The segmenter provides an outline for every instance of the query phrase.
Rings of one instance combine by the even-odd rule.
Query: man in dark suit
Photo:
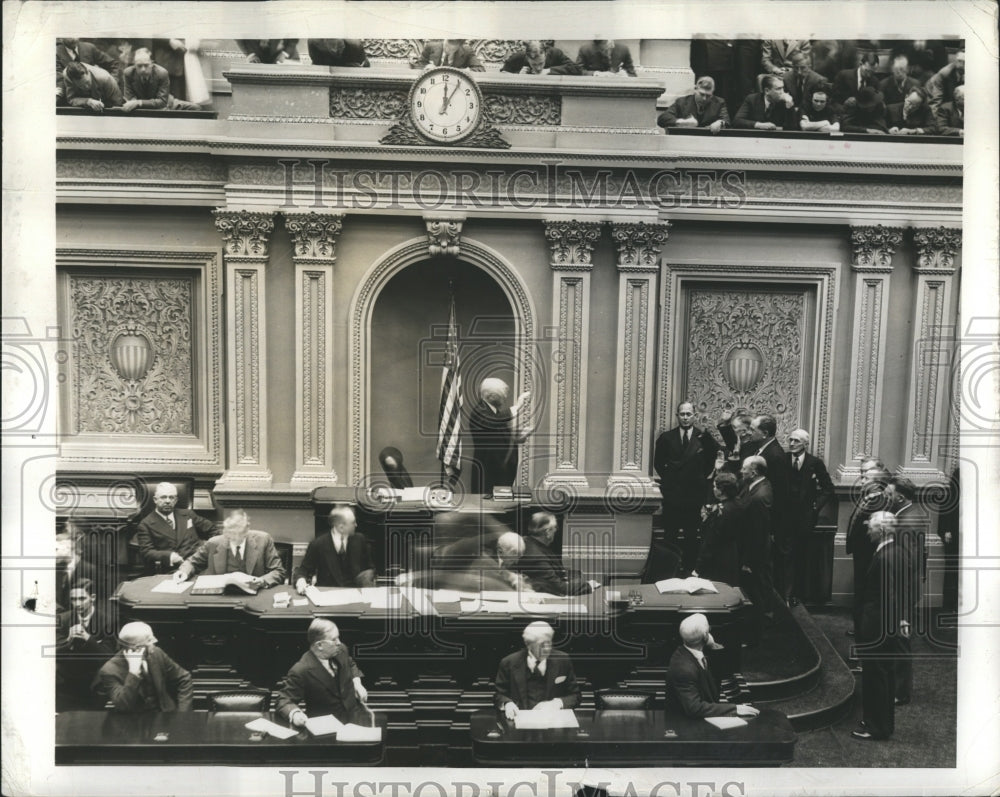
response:
[[[793,579],[790,597],[790,605],[796,605],[800,599],[810,602],[823,602],[827,597],[819,594],[817,582],[827,580],[822,576],[832,568],[832,551],[824,547],[821,540],[814,539],[814,532],[820,511],[834,498],[834,486],[823,461],[807,452],[810,440],[809,433],[803,429],[798,429],[789,434],[788,513],[787,521],[792,541],[793,555]]]
[[[868,535],[875,550],[864,581],[861,624],[857,633],[857,655],[862,661],[862,694],[863,716],[860,728],[850,733],[854,738],[862,740],[885,740],[893,733],[897,670],[900,662],[906,658],[907,641],[910,637],[912,618],[907,615],[906,576],[909,565],[903,546],[894,541],[895,519],[890,512],[874,512],[869,519]]]
[[[744,100],[734,120],[734,127],[743,129],[776,130],[797,130],[797,121],[794,108],[795,104],[792,96],[785,91],[783,78],[769,74],[762,79],[762,92],[748,95]]]
[[[529,520],[528,533],[524,538],[524,551],[513,568],[527,579],[534,591],[560,595],[573,595],[588,594],[601,585],[599,582],[585,580],[579,570],[567,570],[563,564],[561,555],[551,548],[558,530],[558,521],[551,512],[540,511],[533,514]]]
[[[329,514],[330,533],[314,538],[309,544],[302,561],[294,573],[292,579],[298,593],[303,594],[311,583],[321,587],[370,587],[375,585],[375,568],[369,542],[363,534],[356,533],[357,524],[353,508],[339,503],[333,507]]]
[[[702,504],[709,498],[709,479],[713,472],[718,445],[710,434],[694,426],[694,405],[689,402],[681,402],[676,411],[678,426],[660,434],[655,443],[653,467],[660,480],[660,489],[663,500],[663,519],[666,542],[682,551],[682,567],[688,571],[694,566],[699,547],[700,512]],[[678,543],[681,529],[684,533],[683,547]]]
[[[67,66],[71,63],[77,62],[99,67],[108,73],[117,80],[120,73],[120,63],[91,43],[83,42],[75,38],[62,38],[57,40],[56,53],[56,72],[57,76],[61,75]]]
[[[101,68],[77,62],[73,62],[68,65],[62,74],[65,100],[67,104],[74,107],[86,108],[99,113],[106,108],[120,107],[123,102],[121,91],[115,78]]]
[[[271,536],[266,532],[250,530],[248,516],[243,509],[233,509],[222,523],[222,534],[211,538],[200,546],[196,552],[182,563],[174,574],[174,581],[182,582],[193,574],[219,575],[231,573],[236,574],[245,584],[256,589],[274,586],[283,582],[285,575],[285,568],[276,550]]]
[[[330,620],[316,617],[307,630],[308,649],[291,668],[285,677],[284,686],[277,694],[276,711],[295,727],[304,727],[309,716],[325,716],[331,714],[343,723],[370,725],[372,721],[370,713],[363,705],[367,698],[367,691],[362,683],[363,674],[349,655],[347,647],[341,642],[338,627]],[[299,706],[304,700],[305,711]]]
[[[902,102],[913,88],[919,87],[920,83],[909,75],[909,60],[906,54],[899,54],[894,57],[891,64],[890,75],[878,83],[877,89],[882,94],[886,104],[891,105]]]
[[[670,660],[666,676],[666,711],[669,716],[683,716],[696,719],[720,716],[733,716],[751,717],[759,715],[759,710],[750,705],[721,702],[719,688],[706,659],[705,650],[721,647],[712,640],[708,619],[702,614],[694,614],[685,618],[678,627],[682,643],[675,651]]]
[[[779,595],[787,603],[790,597],[793,579],[792,540],[788,519],[789,499],[789,480],[790,464],[786,453],[776,439],[777,423],[773,416],[764,414],[756,417],[751,424],[752,437],[760,444],[757,455],[763,457],[767,463],[766,474],[773,492],[773,505],[771,517],[771,533],[774,585]]]
[[[868,520],[874,512],[888,509],[888,501],[884,494],[890,476],[883,462],[876,457],[863,460],[860,466],[859,492],[856,505],[848,522],[846,533],[845,552],[853,557],[853,630],[848,630],[848,636],[855,636],[861,623],[862,600],[865,577],[875,550],[868,536]]]
[[[197,551],[203,540],[209,537],[214,528],[213,523],[190,510],[176,508],[178,497],[176,486],[169,482],[162,482],[156,487],[153,499],[155,509],[145,516],[138,525],[136,540],[139,550],[148,570],[152,570],[158,565],[164,573],[172,570]]]
[[[742,530],[739,507],[736,501],[740,486],[735,475],[722,471],[715,476],[713,488],[714,497],[719,503],[704,507],[702,513],[702,542],[695,568],[691,575],[732,585],[738,585],[740,573],[739,548]]]
[[[96,589],[92,580],[84,578],[72,584],[69,591],[70,609],[57,614],[56,655],[56,711],[99,709],[104,704],[98,704],[90,687],[98,670],[115,652],[115,640],[116,630],[112,628],[105,604],[97,600]]]
[[[149,625],[140,621],[124,625],[118,635],[120,650],[102,666],[95,679],[93,688],[104,702],[111,702],[114,710],[128,713],[181,711],[192,711],[193,691],[191,674],[175,662],[163,651],[156,646],[157,641]]]
[[[753,644],[759,642],[764,618],[773,618],[773,588],[771,550],[771,523],[774,499],[771,485],[767,477],[767,462],[763,457],[755,455],[745,459],[741,468],[742,484],[737,500],[739,520],[743,530],[739,546],[740,568],[740,586],[752,603],[752,608],[746,630],[748,643]]]
[[[579,701],[579,690],[571,660],[567,654],[552,649],[553,629],[547,622],[538,621],[528,624],[523,633],[525,648],[501,659],[495,681],[495,704],[497,709],[503,710],[507,719],[513,720],[519,710],[555,710],[575,707]]]
[[[928,104],[926,92],[920,87],[914,87],[901,103],[886,106],[886,123],[890,135],[934,135],[938,132],[936,120]]]
[[[170,94],[170,76],[165,68],[153,63],[150,51],[144,47],[135,51],[133,65],[125,68],[123,81],[125,101],[121,109],[126,112],[138,109],[201,110],[197,104],[177,99]]]
[[[751,427],[753,417],[744,407],[736,410],[728,409],[724,410],[717,425],[717,429],[725,445],[725,461],[720,470],[739,476],[744,459],[757,453],[760,445],[753,439]]]
[[[560,49],[553,46],[547,48],[544,42],[537,40],[530,40],[525,43],[524,49],[511,55],[502,66],[501,71],[515,74],[558,75],[580,75],[581,71],[578,65],[573,61]]]
[[[637,77],[629,48],[612,40],[595,40],[590,43],[582,45],[579,49],[576,62],[584,75],[608,75],[625,73],[633,77]]]
[[[833,100],[835,109],[842,113],[846,110],[849,100],[856,99],[862,89],[869,88],[873,90],[877,90],[877,80],[875,72],[875,64],[872,58],[864,57],[860,62],[857,68],[845,69],[838,72],[834,78],[833,85]]]
[[[469,418],[469,427],[473,443],[472,494],[489,494],[495,486],[510,486],[516,481],[519,455],[518,447],[527,437],[530,432],[519,430],[518,417],[530,396],[529,392],[522,393],[515,404],[508,408],[509,387],[504,381],[497,378],[490,377],[483,380],[480,386],[480,400],[473,409]]]
[[[813,92],[820,90],[827,90],[828,82],[824,76],[812,70],[809,57],[801,53],[797,53],[791,56],[791,70],[783,78],[785,92],[792,96],[795,106],[800,114],[809,107]]]
[[[886,123],[886,111],[882,97],[874,88],[866,87],[859,91],[857,97],[845,105],[845,110],[842,122],[842,131],[852,133],[863,133],[873,135],[882,135],[888,133],[888,127]]]
[[[957,86],[954,91],[952,102],[942,103],[936,111],[936,127],[939,135],[964,137],[964,86]]]
[[[936,112],[942,104],[953,100],[955,90],[959,85],[964,85],[965,57],[964,51],[959,51],[952,62],[943,67],[926,81],[924,88],[927,92],[931,109]]]
[[[464,38],[455,40],[446,40],[430,41],[425,44],[419,57],[412,65],[414,68],[427,69],[439,66],[452,66],[456,68],[479,72],[486,71],[483,65],[473,49],[465,44]]]
[[[711,77],[702,77],[697,80],[693,94],[678,97],[658,119],[659,126],[663,127],[708,128],[713,134],[730,125],[728,110],[723,99],[714,96],[715,82]]]
[[[362,40],[352,39],[309,39],[307,47],[310,59],[314,65],[338,67],[370,67],[370,63],[367,57]]]

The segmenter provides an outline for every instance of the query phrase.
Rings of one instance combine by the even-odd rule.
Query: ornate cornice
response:
[[[914,270],[918,273],[926,273],[946,275],[954,273],[954,258],[961,245],[962,233],[961,229],[944,227],[933,228],[922,228],[914,230],[913,237],[917,252],[917,264]]]
[[[218,208],[213,211],[216,226],[223,236],[224,250],[227,257],[245,257],[259,259],[266,259],[268,255],[268,239],[274,227],[273,212],[229,211],[223,208]]]
[[[612,237],[618,248],[618,271],[642,271],[657,270],[659,266],[658,260],[661,248],[668,238],[670,222],[645,223],[647,222],[612,224]]]
[[[853,270],[860,272],[892,273],[892,257],[896,249],[902,242],[903,228],[877,226],[851,226],[852,262]]]
[[[602,222],[583,222],[575,220],[545,221],[545,235],[552,250],[552,258],[551,265],[553,269],[591,270],[592,266],[592,252],[600,237]]]
[[[284,216],[286,229],[293,242],[293,257],[297,260],[320,261],[332,264],[336,261],[336,243],[342,229],[343,214],[295,213],[284,212]]]
[[[462,228],[464,221],[464,217],[445,217],[425,216],[424,221],[427,229],[428,241],[428,252],[430,256],[442,255],[459,256],[460,251]]]

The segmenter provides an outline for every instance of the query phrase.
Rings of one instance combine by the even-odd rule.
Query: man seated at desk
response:
[[[71,608],[57,615],[56,674],[56,710],[89,709],[104,707],[95,705],[95,698],[90,688],[98,670],[115,651],[114,631],[109,629],[109,619],[106,604],[97,600],[95,584],[88,578],[82,578],[69,586],[69,602]]]
[[[503,710],[507,719],[512,720],[520,710],[555,710],[575,707],[579,701],[579,689],[570,658],[567,654],[552,649],[553,628],[543,620],[530,623],[523,631],[525,648],[501,659],[495,681],[495,706]]]
[[[192,707],[193,691],[191,674],[155,645],[157,641],[149,625],[142,622],[132,622],[123,626],[118,636],[120,650],[102,666],[95,679],[93,689],[106,701],[110,701],[115,711],[135,713],[159,711],[190,711]]]
[[[178,498],[177,487],[169,482],[161,482],[156,487],[153,498],[154,510],[150,512],[139,522],[136,534],[136,541],[141,555],[150,571],[157,565],[165,572],[172,570],[197,551],[203,540],[208,538],[215,524],[189,509],[176,509]]]
[[[720,702],[719,688],[710,670],[704,650],[721,648],[712,638],[708,621],[705,615],[698,613],[685,618],[678,627],[682,643],[672,655],[666,677],[666,713],[696,718],[737,715],[745,718],[759,715],[759,710],[749,705]]]
[[[526,578],[535,591],[559,595],[572,595],[589,594],[602,585],[598,582],[584,579],[579,570],[567,570],[563,565],[561,555],[551,548],[558,529],[557,518],[550,512],[540,511],[532,514],[528,528],[528,535],[524,540],[524,552],[517,562],[515,569]]]
[[[213,537],[200,546],[198,550],[181,564],[173,577],[177,583],[183,582],[193,574],[220,575],[229,573],[240,574],[247,585],[256,589],[273,586],[284,582],[285,570],[270,534],[250,529],[248,516],[243,509],[235,509],[229,512],[222,525],[222,534]]]
[[[329,514],[330,533],[314,538],[309,544],[300,566],[294,571],[293,582],[298,593],[303,595],[311,582],[320,587],[370,587],[375,585],[375,570],[369,542],[363,534],[356,533],[357,524],[353,508],[339,503],[333,507]]]
[[[363,676],[340,639],[338,626],[330,620],[318,618],[312,621],[307,632],[309,648],[291,668],[285,678],[284,688],[277,694],[276,711],[295,727],[304,727],[309,716],[317,717],[333,714],[340,722],[371,725],[370,713],[362,704],[367,700],[367,691],[361,681]],[[306,707],[305,712],[298,706],[304,699]]]

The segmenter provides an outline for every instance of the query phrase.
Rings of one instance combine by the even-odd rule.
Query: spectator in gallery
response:
[[[84,107],[96,112],[100,112],[107,108],[120,107],[124,101],[116,79],[102,68],[78,62],[71,62],[63,73],[64,96],[67,104],[74,107]]]
[[[552,547],[558,530],[558,519],[550,512],[540,511],[532,514],[528,524],[528,532],[524,538],[524,550],[514,568],[526,578],[534,591],[558,595],[570,595],[589,594],[600,586],[600,582],[584,579],[579,570],[568,570],[563,564],[561,554]]]
[[[808,55],[797,53],[791,56],[791,70],[784,75],[784,87],[786,92],[792,96],[795,105],[800,111],[809,106],[812,94],[818,90],[826,90],[828,86],[826,78],[811,69]]]
[[[902,103],[911,90],[920,86],[920,83],[909,75],[909,58],[903,54],[893,57],[890,69],[890,75],[878,83],[877,89],[882,95],[887,106]]]
[[[333,715],[339,722],[371,725],[371,715],[364,705],[368,694],[362,683],[363,674],[349,654],[348,649],[341,640],[337,624],[325,618],[315,618],[307,630],[308,649],[290,669],[284,679],[284,686],[276,695],[276,711],[294,727],[304,727],[309,717]],[[300,707],[304,701],[305,709]]]
[[[735,40],[718,39],[707,37],[700,37],[691,39],[690,50],[690,67],[693,75],[711,77],[715,83],[714,94],[727,103],[727,110],[735,111],[739,101],[733,106],[731,99],[736,84],[735,65],[735,57],[736,53]],[[740,100],[745,96],[745,92],[739,95]]]
[[[877,56],[871,55],[861,56],[858,66],[852,69],[845,69],[838,72],[833,81],[833,102],[835,109],[842,113],[851,108],[859,95],[865,89],[870,89],[877,92],[877,77],[875,71]]]
[[[309,39],[307,46],[309,57],[313,65],[336,67],[370,67],[370,63],[366,54],[362,40],[354,39]]]
[[[153,39],[152,44],[153,61],[167,70],[170,77],[170,94],[179,100],[188,100],[189,96],[187,92],[185,69],[185,57],[188,51],[187,39],[179,38],[166,38],[162,39]]]
[[[881,96],[874,88],[864,87],[846,108],[842,124],[842,131],[852,133],[865,133],[875,135],[883,135],[888,133],[888,128],[886,122],[886,110]]]
[[[56,711],[97,709],[104,706],[98,705],[90,687],[98,670],[115,652],[115,634],[105,602],[98,600],[94,583],[91,579],[82,578],[70,585],[69,596],[70,608],[57,614],[56,653]]]
[[[204,574],[208,575],[237,574],[242,582],[253,589],[275,586],[283,582],[285,575],[285,568],[276,550],[270,534],[250,529],[249,518],[243,509],[234,509],[229,512],[222,524],[222,534],[212,537],[200,546],[195,553],[181,563],[174,575],[174,581],[181,583],[193,575]]]
[[[808,106],[801,110],[800,126],[803,131],[826,132],[837,132],[841,129],[839,119],[829,103],[829,92],[825,89],[814,91]]]
[[[502,66],[501,71],[516,74],[551,75],[580,75],[581,71],[578,65],[573,61],[560,49],[553,46],[547,48],[543,41],[537,40],[527,40],[523,49],[511,55]]]
[[[414,68],[421,69],[428,69],[439,66],[452,66],[456,68],[479,72],[485,71],[483,64],[471,47],[466,44],[464,39],[445,39],[447,40],[428,41],[424,46],[419,57],[410,65]]]
[[[140,555],[150,571],[157,569],[163,572],[170,572],[198,550],[203,540],[209,538],[216,524],[188,509],[177,508],[178,494],[176,486],[169,482],[161,482],[156,486],[153,498],[154,509],[139,522],[136,534],[136,541]]]
[[[703,507],[701,529],[702,543],[692,575],[713,581],[717,581],[734,586],[739,584],[740,565],[739,560],[739,542],[742,531],[739,508],[735,500],[740,489],[736,476],[730,473],[723,472],[716,475],[713,484],[713,493],[716,503],[711,503]]]
[[[762,80],[762,91],[748,95],[744,100],[734,120],[734,127],[743,129],[774,130],[792,130],[797,128],[797,120],[795,116],[793,97],[785,91],[783,78],[773,75],[767,75]]]
[[[374,587],[376,571],[369,542],[365,535],[358,533],[355,513],[351,507],[343,504],[337,504],[330,510],[329,517],[330,532],[316,537],[309,543],[302,561],[293,574],[292,580],[298,594],[305,594],[307,587],[311,585],[322,587]]]
[[[938,133],[945,136],[964,136],[964,86],[957,86],[954,90],[953,98],[951,102],[942,103],[937,110],[936,121]]]
[[[524,648],[503,658],[500,662],[495,680],[495,705],[498,710],[502,710],[507,720],[513,720],[520,710],[556,710],[576,707],[581,696],[571,660],[567,654],[552,647],[554,629],[545,621],[535,621],[525,627],[523,634]]]
[[[617,43],[613,40],[594,39],[589,43],[582,45],[579,49],[576,62],[582,73],[588,75],[607,76],[623,72],[632,77],[637,77],[629,47],[625,45]]]
[[[126,68],[124,74],[124,87],[125,101],[122,107],[123,111],[128,112],[138,109],[199,110],[200,105],[177,99],[170,94],[170,78],[166,69],[152,62],[151,52],[145,48],[141,48],[134,52],[133,65]]]
[[[826,598],[817,594],[817,574],[827,571],[832,564],[827,561],[828,551],[814,533],[821,510],[834,500],[834,487],[823,460],[809,453],[810,435],[805,429],[795,429],[788,436],[789,459],[787,520],[792,543],[792,567],[793,579],[791,583],[790,604],[794,606],[801,600],[818,602]]]
[[[930,108],[925,90],[920,87],[913,87],[901,103],[886,106],[886,122],[889,127],[888,131],[890,135],[934,135],[937,131],[934,116]]]
[[[930,108],[935,112],[942,104],[953,101],[955,89],[959,86],[964,85],[965,65],[965,51],[959,51],[952,62],[942,68],[926,81],[925,88],[928,95]]]
[[[80,63],[99,67],[117,80],[120,73],[120,64],[118,59],[113,58],[92,43],[81,41],[75,38],[61,38],[57,40],[56,51],[56,75],[61,75],[70,63]]]
[[[157,641],[150,626],[142,622],[131,622],[122,627],[118,635],[119,651],[101,667],[94,682],[94,690],[104,702],[110,702],[114,711],[132,713],[183,711],[192,711],[193,693],[191,674],[175,662],[156,645]]]
[[[510,387],[500,378],[489,377],[480,382],[480,400],[474,407],[469,417],[469,427],[473,443],[472,494],[490,494],[495,486],[510,486],[516,481],[519,459],[518,446],[525,441],[531,432],[519,422],[519,418],[527,409],[530,392],[523,392],[513,406],[507,406]]]
[[[658,124],[662,127],[707,128],[714,134],[730,125],[729,114],[723,99],[714,96],[715,81],[708,76],[697,79],[693,94],[678,97],[658,119]]]
[[[715,642],[710,632],[710,625],[704,614],[697,613],[687,617],[680,623],[679,632],[681,643],[671,657],[666,676],[666,711],[668,716],[698,718],[725,716],[755,717],[760,711],[749,704],[735,704],[721,701],[719,688],[706,657],[705,651],[723,647]]]
[[[811,68],[811,42],[807,40],[784,40],[761,40],[761,67],[765,73],[782,77],[793,69],[792,57],[798,54],[805,56]]]
[[[298,61],[299,57],[297,49],[298,39],[237,40],[237,44],[246,55],[248,63],[280,64],[289,61]]]

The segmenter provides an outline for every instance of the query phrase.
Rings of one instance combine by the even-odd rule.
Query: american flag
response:
[[[458,334],[456,322],[454,296],[451,300],[446,356],[442,376],[441,398],[439,416],[439,433],[436,454],[448,476],[457,476],[461,469],[461,420],[463,400],[462,395],[458,347]]]

